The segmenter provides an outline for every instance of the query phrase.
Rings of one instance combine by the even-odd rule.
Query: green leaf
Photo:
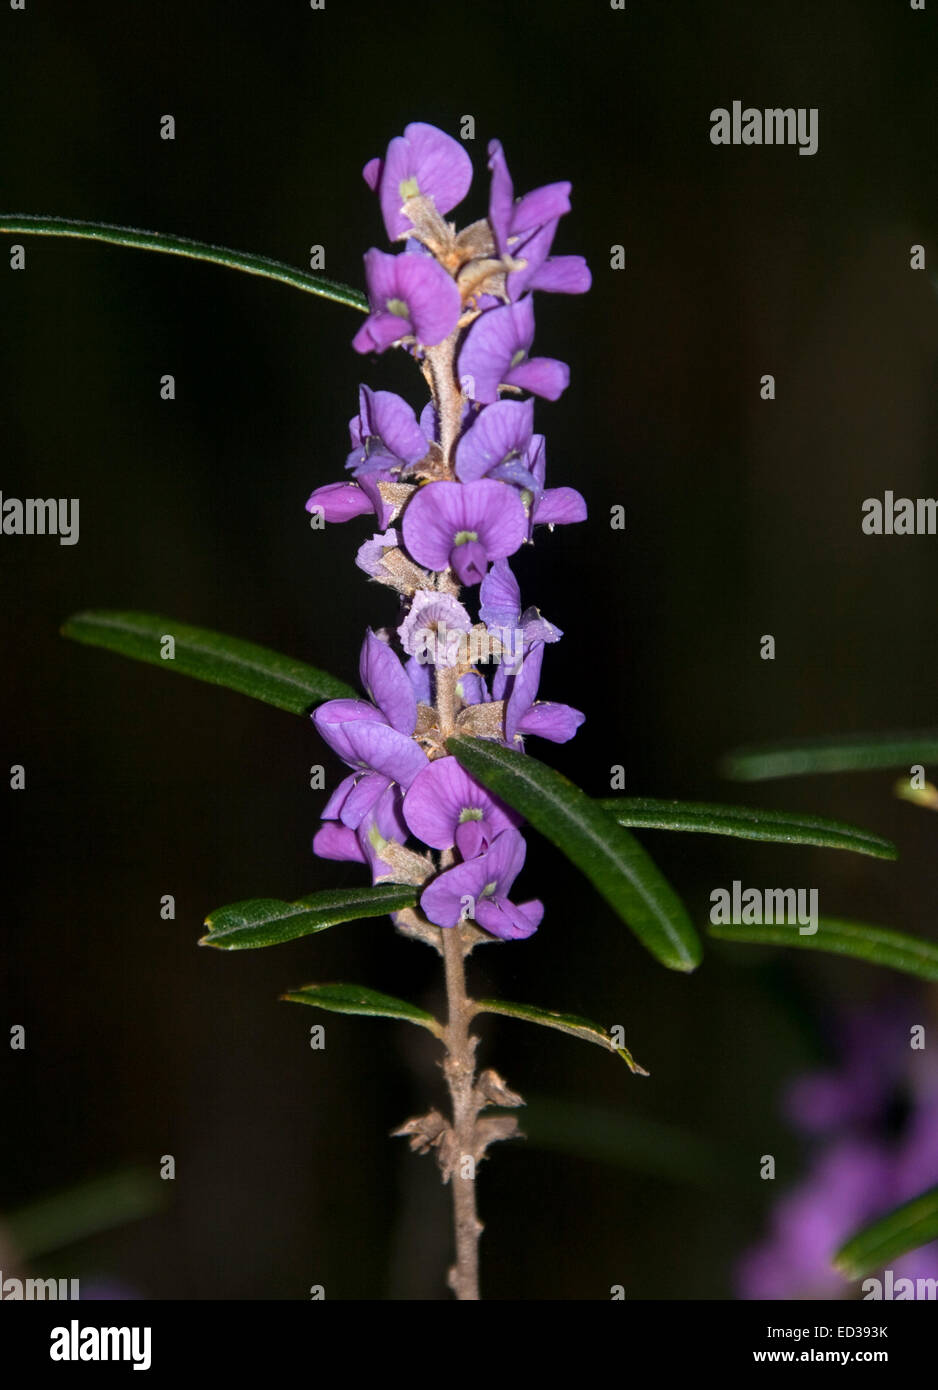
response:
[[[864,1227],[841,1247],[834,1258],[835,1267],[848,1278],[860,1278],[875,1270],[887,1267],[897,1258],[938,1238],[938,1185],[900,1206],[878,1220]]]
[[[734,1167],[735,1152],[722,1150],[692,1130],[670,1125],[613,1107],[531,1092],[525,1087],[524,1131],[529,1145],[652,1175],[657,1181],[666,1180],[711,1189],[733,1190],[737,1200],[744,1181]]]
[[[498,1000],[475,1000],[475,1012],[501,1015],[542,1025],[597,1044],[622,1058],[634,1074],[649,1076],[648,1072],[635,1062],[628,1049],[616,1045],[608,1031],[599,1025],[578,1016],[550,1011],[534,1006]]]
[[[506,749],[492,741],[456,736],[449,739],[446,747],[471,774],[515,809],[559,848],[586,876],[655,957],[670,968],[683,971],[693,970],[701,959],[701,945],[682,903],[642,846],[592,799],[566,778],[529,755]]]
[[[280,996],[285,1000],[308,1005],[339,1013],[385,1017],[412,1022],[426,1028],[437,1036],[442,1036],[442,1026],[433,1015],[405,1001],[353,984],[338,983],[334,984],[310,984]]]
[[[725,777],[740,781],[754,781],[807,774],[890,769],[938,759],[938,731],[931,729],[919,731],[828,737],[739,748],[725,755],[719,768]]]
[[[258,645],[156,615],[122,611],[100,610],[80,613],[68,619],[62,627],[63,635],[84,644],[99,647],[216,685],[220,685],[296,714],[306,713],[313,704],[325,699],[354,697],[357,693],[343,682],[311,666]],[[162,658],[163,637],[172,636],[176,645],[174,658]]]
[[[413,888],[395,883],[346,890],[331,890],[313,894],[291,903],[274,899],[251,899],[216,910],[206,918],[205,925],[209,930],[199,943],[231,950],[264,947],[316,933],[337,924],[382,915],[414,906],[418,896]]]
[[[600,803],[621,826],[716,834],[761,841],[800,844],[842,849],[889,860],[897,858],[896,847],[888,840],[876,834],[836,821],[810,815],[752,808],[639,797],[604,798]]]
[[[166,1185],[158,1178],[154,1165],[144,1167],[129,1167],[113,1173],[89,1179],[63,1190],[42,1197],[4,1215],[4,1233],[22,1261],[26,1262],[79,1243],[97,1234],[149,1216],[167,1206]]]
[[[285,283],[295,288],[367,313],[368,301],[361,292],[323,276],[314,275],[272,258],[234,250],[175,235],[110,224],[36,215],[0,214],[0,232],[84,239],[157,252],[208,262]]]
[[[797,925],[781,924],[710,924],[709,934],[715,938],[740,943],[793,946],[810,951],[827,952],[851,957],[931,981],[938,980],[938,944],[926,941],[883,927],[823,917],[818,919],[818,931],[811,935],[801,935]]]

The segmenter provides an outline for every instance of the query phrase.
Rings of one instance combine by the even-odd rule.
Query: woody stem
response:
[[[456,1256],[456,1261],[449,1274],[449,1283],[459,1301],[479,1301],[478,1243],[482,1228],[476,1212],[475,1173],[475,1128],[479,1105],[474,1093],[475,1053],[476,1039],[469,1034],[474,1008],[466,993],[464,950],[461,927],[457,926],[442,931],[448,1008],[448,1018],[445,1036],[447,1054],[444,1064],[444,1072],[451,1097],[453,1134],[455,1139],[451,1178]]]

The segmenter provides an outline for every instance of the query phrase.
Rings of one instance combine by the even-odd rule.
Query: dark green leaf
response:
[[[448,740],[447,749],[484,785],[517,810],[580,869],[651,952],[670,969],[690,971],[700,962],[701,945],[682,903],[645,850],[629,832],[617,825],[599,804],[564,777],[531,756],[504,748],[493,742],[458,735]]]
[[[213,684],[223,686],[293,713],[305,713],[320,700],[354,697],[356,692],[345,683],[313,667],[255,644],[156,615],[106,610],[83,612],[68,619],[62,629],[63,635],[84,644],[99,647]],[[171,659],[160,656],[165,635],[174,637],[175,656]]]
[[[314,275],[268,257],[233,250],[174,235],[111,224],[35,215],[0,214],[0,232],[84,239],[164,253],[208,262],[281,282],[304,291],[364,312],[368,311],[368,299],[359,291],[323,276]]]
[[[166,1184],[159,1179],[155,1164],[144,1167],[133,1167],[83,1181],[66,1189],[42,1197],[4,1215],[4,1233],[22,1261],[30,1261],[81,1242],[100,1233],[146,1217],[167,1205]]]
[[[534,1006],[498,1000],[476,1000],[476,1012],[501,1015],[545,1026],[597,1044],[606,1050],[615,1053],[623,1059],[633,1073],[645,1076],[650,1075],[645,1069],[635,1062],[629,1050],[616,1044],[609,1033],[601,1026],[578,1016],[550,1011]]]
[[[433,1015],[407,1002],[357,985],[340,983],[336,984],[310,984],[280,996],[285,1000],[309,1005],[338,1013],[387,1017],[411,1022],[426,1028],[440,1037],[443,1027]]]
[[[731,1148],[725,1153],[697,1133],[614,1107],[530,1092],[525,1086],[524,1132],[531,1146],[607,1163],[629,1170],[650,1174],[658,1181],[663,1179],[708,1188],[734,1189],[737,1195],[743,1180],[734,1168],[734,1152]]]
[[[836,821],[810,815],[753,808],[637,797],[604,798],[600,803],[621,826],[716,834],[762,841],[810,845],[848,850],[884,859],[895,859],[898,851],[890,841],[876,834]]]
[[[709,928],[710,935],[719,939],[740,943],[792,946],[810,951],[827,952],[851,957],[913,975],[923,980],[938,981],[938,944],[926,941],[883,927],[822,917],[818,919],[818,931],[814,934],[801,936],[798,925],[780,924],[712,924]]]
[[[938,730],[842,736],[783,742],[737,749],[725,756],[720,765],[723,775],[735,780],[754,781],[806,774],[889,769],[909,766],[938,759]]]
[[[896,1259],[938,1238],[938,1185],[897,1208],[878,1220],[866,1226],[843,1245],[834,1258],[834,1265],[848,1278],[860,1278],[876,1270],[889,1266]]]
[[[206,918],[205,925],[209,930],[199,943],[229,949],[255,948],[276,944],[318,932],[337,924],[386,914],[416,905],[417,895],[413,888],[395,884],[383,884],[373,887],[318,892],[292,903],[273,899],[253,899],[218,909]]]

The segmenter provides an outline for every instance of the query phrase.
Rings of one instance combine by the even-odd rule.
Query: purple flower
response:
[[[850,1289],[830,1263],[836,1250],[857,1229],[934,1184],[938,1176],[938,1069],[921,1054],[911,1064],[905,1010],[890,1007],[856,1014],[838,1026],[843,1050],[843,1065],[804,1075],[788,1092],[785,1109],[798,1127],[812,1135],[816,1147],[803,1180],[781,1197],[772,1209],[769,1234],[761,1244],[746,1253],[737,1268],[740,1296],[753,1299],[843,1297]],[[889,1263],[896,1278],[938,1278],[938,1244],[932,1243]],[[897,1099],[905,1117],[897,1128]]]
[[[444,481],[431,483],[419,489],[410,501],[403,515],[402,532],[407,550],[418,563],[437,572],[452,566],[461,584],[470,585],[480,582],[490,561],[507,557],[515,552],[526,538],[527,520],[522,502],[514,489],[498,481],[484,479],[466,484]]]
[[[532,297],[528,295],[516,304],[509,304],[483,312],[469,330],[459,356],[459,377],[471,377],[473,382],[473,399],[486,404],[497,401],[499,386],[513,386],[554,401],[562,394],[569,382],[569,368],[561,361],[548,358],[530,358],[528,354],[533,341],[535,328]]]
[[[361,652],[360,678],[373,703],[352,699],[339,699],[326,702],[313,713],[313,720],[322,737],[344,762],[356,771],[339,784],[323,811],[323,819],[340,819],[345,826],[355,831],[392,781],[406,788],[426,763],[426,755],[411,736],[416,726],[417,700],[410,678],[391,649],[369,630]]]
[[[844,1281],[830,1263],[834,1252],[856,1229],[885,1209],[880,1193],[889,1188],[889,1164],[878,1144],[849,1139],[836,1144],[818,1160],[805,1183],[780,1198],[774,1210],[770,1237],[763,1245],[747,1253],[737,1271],[742,1297],[751,1299],[830,1298],[844,1293]]]
[[[406,253],[392,255],[373,248],[364,257],[368,293],[372,311],[353,340],[353,346],[359,353],[380,352],[407,336],[414,337],[420,345],[433,346],[439,344],[455,329],[461,312],[461,296],[455,281],[434,258]]]
[[[327,820],[313,838],[313,850],[319,857],[334,860],[368,863],[372,871],[372,880],[376,883],[393,872],[392,866],[380,857],[389,842],[403,844],[407,837],[407,828],[401,813],[402,794],[396,786],[389,785],[380,794],[355,830],[333,820]]]
[[[387,234],[392,241],[408,236],[412,230],[412,223],[402,210],[403,204],[413,197],[421,196],[431,199],[440,215],[447,213],[465,197],[472,181],[472,163],[462,144],[430,124],[412,123],[405,128],[404,136],[391,139],[384,159],[374,158],[364,167],[363,176],[371,189],[378,192]]]
[[[492,175],[489,208],[489,220],[499,254],[526,262],[521,270],[509,273],[506,284],[509,299],[515,303],[526,290],[538,289],[564,293],[584,293],[591,287],[591,275],[584,259],[579,256],[548,257],[560,216],[570,211],[569,182],[560,182],[542,187],[517,200],[513,197],[513,186],[500,141],[492,140],[488,147],[489,165]]]
[[[465,608],[452,596],[438,591],[418,590],[414,595],[408,615],[397,631],[404,651],[419,663],[449,668],[462,663],[465,649],[465,638],[472,628],[471,618]]]
[[[505,738],[509,746],[521,741],[524,735],[534,735],[558,743],[569,742],[585,719],[585,715],[570,706],[552,702],[536,702],[545,644],[536,641],[522,663],[520,671],[512,680],[511,691],[505,709]]]
[[[359,515],[378,512],[382,526],[387,526],[393,509],[383,501],[377,488],[376,480],[364,479],[361,486],[356,482],[341,482],[324,485],[314,490],[307,501],[305,509],[311,513],[319,511],[326,522],[343,522]]]
[[[543,916],[543,905],[538,899],[516,905],[507,898],[513,883],[523,866],[526,852],[525,840],[515,828],[507,828],[495,836],[488,849],[476,857],[443,872],[422,892],[421,908],[430,920],[441,927],[454,927],[464,915],[470,916],[485,930],[502,939],[524,939],[535,932]]]
[[[587,520],[587,509],[585,500],[579,492],[569,486],[552,489],[545,488],[546,466],[545,442],[543,436],[535,435],[528,455],[535,486],[531,503],[529,528],[532,535],[534,526],[538,524],[556,525],[576,523]]]
[[[476,420],[459,440],[455,455],[455,473],[464,484],[489,475],[533,490],[537,483],[527,464],[526,455],[532,439],[534,402],[530,399],[523,401],[499,400],[483,409]]]
[[[405,470],[422,460],[428,452],[430,443],[418,424],[415,412],[401,397],[389,391],[374,391],[362,384],[359,391],[359,414],[350,421],[349,429],[353,447],[347,458],[346,466],[358,479],[364,474],[375,474],[386,481],[399,477]]]
[[[377,533],[360,546],[356,554],[355,564],[372,578],[377,578],[384,572],[383,557],[387,551],[398,548],[400,543],[396,530],[392,528],[383,533]]]
[[[440,850],[457,847],[464,860],[472,859],[488,848],[501,830],[520,825],[521,817],[480,785],[460,765],[455,757],[447,756],[431,762],[420,772],[408,790],[403,805],[403,817],[412,834],[426,844]]]
[[[507,652],[502,659],[502,668],[513,670],[535,642],[554,643],[562,637],[562,631],[541,616],[538,608],[530,607],[522,614],[520,603],[520,588],[507,560],[499,560],[492,565],[480,587],[480,618],[491,634],[498,638]]]

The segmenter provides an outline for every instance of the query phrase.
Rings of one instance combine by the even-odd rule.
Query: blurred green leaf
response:
[[[642,846],[592,799],[566,778],[529,755],[507,749],[491,741],[456,735],[447,741],[447,749],[481,783],[522,814],[535,828],[560,849],[586,876],[655,957],[671,969],[686,971],[694,969],[701,959],[701,945],[682,902]]]
[[[668,1180],[705,1188],[728,1187],[739,1193],[741,1175],[733,1169],[733,1152],[726,1154],[692,1131],[605,1106],[527,1092],[523,1129],[530,1144],[542,1149],[561,1152],[652,1175],[656,1180]]]
[[[238,692],[293,713],[306,713],[313,704],[326,699],[355,697],[356,692],[345,683],[313,667],[255,644],[156,615],[108,610],[82,612],[66,620],[61,634],[81,643],[105,649]],[[175,640],[175,656],[171,659],[161,657],[162,639],[168,635]]]
[[[818,919],[818,931],[812,935],[801,935],[797,924],[710,924],[709,933],[714,938],[739,943],[767,945],[781,945],[848,956],[931,981],[938,980],[938,944],[926,941],[883,927],[823,917]]]
[[[848,1278],[858,1278],[889,1265],[897,1258],[938,1238],[938,1185],[900,1206],[881,1218],[866,1226],[843,1245],[834,1257],[834,1266]]]
[[[274,899],[252,899],[215,910],[204,921],[209,930],[200,940],[200,944],[229,949],[265,947],[319,932],[336,924],[382,915],[416,905],[418,894],[412,887],[394,884],[382,884],[372,887],[318,892],[291,903]]]
[[[548,1027],[587,1041],[593,1042],[623,1059],[634,1074],[649,1076],[648,1072],[635,1061],[628,1049],[616,1045],[608,1031],[599,1025],[578,1016],[550,1011],[534,1006],[498,1000],[475,1000],[475,1012],[506,1016]]]
[[[938,731],[933,730],[829,737],[744,747],[732,751],[721,760],[720,769],[724,776],[739,781],[754,781],[807,774],[890,769],[938,759]]]
[[[896,846],[879,835],[836,821],[805,814],[762,809],[638,797],[603,798],[600,803],[622,826],[715,834],[762,841],[809,845],[848,850],[884,859],[896,859]]]
[[[174,255],[207,262],[278,281],[312,294],[367,313],[368,301],[361,292],[326,277],[308,273],[272,258],[234,250],[175,235],[110,224],[36,215],[0,214],[0,232],[83,239]]]
[[[160,1181],[154,1169],[141,1167],[128,1169],[86,1181],[60,1192],[43,1197],[7,1214],[3,1219],[5,1231],[21,1260],[27,1262],[77,1243],[99,1233],[151,1215],[167,1205],[167,1184]]]
[[[284,994],[281,999],[312,1006],[339,1013],[387,1017],[411,1022],[426,1028],[437,1036],[442,1035],[442,1026],[433,1015],[405,1001],[353,984],[338,983],[334,984],[310,984]]]

